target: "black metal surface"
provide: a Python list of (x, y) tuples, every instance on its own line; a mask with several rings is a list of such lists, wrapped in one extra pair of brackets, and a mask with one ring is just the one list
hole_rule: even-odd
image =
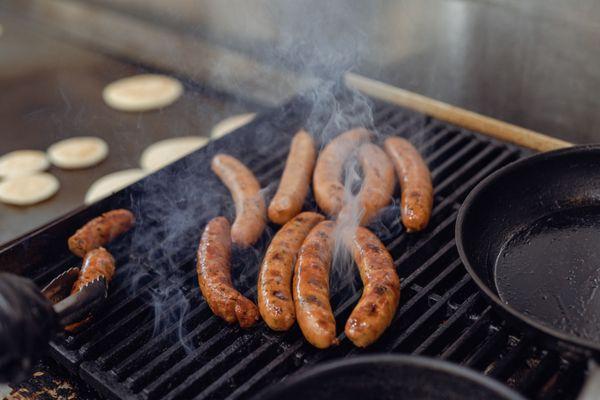
[(600, 297), (595, 297), (600, 282), (598, 263), (600, 247), (600, 177), (596, 172), (600, 166), (600, 146), (582, 146), (533, 156), (503, 168), (482, 181), (470, 194), (460, 210), (456, 228), (456, 237), (459, 253), (469, 272), (480, 287), (507, 316), (518, 320), (548, 337), (561, 347), (570, 347), (575, 351), (582, 348), (600, 352)]
[[(300, 98), (279, 109), (264, 114), (249, 125), (149, 177), (123, 191), (27, 237), (0, 254), (0, 264), (23, 270), (42, 286), (66, 268), (77, 265), (77, 259), (67, 253), (66, 239), (76, 228), (103, 211), (123, 206), (135, 211), (139, 224), (123, 238), (109, 246), (118, 264), (105, 309), (83, 331), (53, 344), (53, 357), (107, 397), (161, 399), (206, 398), (247, 398), (302, 368), (328, 360), (374, 352), (403, 353), (432, 356), (468, 366), (509, 384), (524, 395), (539, 398), (574, 398), (583, 381), (584, 365), (566, 360), (557, 352), (538, 346), (536, 340), (509, 326), (492, 310), (460, 262), (454, 240), (454, 224), (461, 202), (478, 182), (492, 172), (524, 155), (522, 150), (386, 104), (374, 104), (373, 127), (383, 135), (400, 135), (410, 138), (424, 155), (431, 169), (435, 188), (434, 210), (429, 229), (421, 233), (407, 235), (397, 220), (398, 207), (391, 207), (374, 229), (390, 250), (403, 283), (400, 305), (390, 329), (368, 350), (357, 349), (343, 336), (343, 325), (360, 294), (340, 285), (332, 291), (332, 304), (338, 323), (341, 345), (322, 352), (307, 344), (297, 327), (285, 333), (273, 333), (262, 323), (249, 331), (226, 325), (211, 313), (198, 290), (193, 256), (201, 230), (206, 220), (218, 214), (232, 215), (233, 209), (227, 192), (208, 168), (211, 155), (222, 150), (240, 158), (253, 170), (263, 185), (271, 189), (281, 174), (291, 136), (303, 123), (314, 132), (326, 126), (330, 134), (346, 129), (328, 117), (332, 106), (345, 103), (343, 98), (312, 105)], [(256, 274), (262, 251), (274, 227), (270, 227), (256, 250), (234, 255), (233, 266), (235, 284), (248, 296), (255, 299)], [(190, 304), (183, 317), (165, 321), (156, 331), (153, 299), (165, 286), (180, 294), (161, 303), (161, 316), (177, 311), (184, 299)]]
[(284, 385), (274, 385), (257, 395), (254, 400), (277, 400), (281, 399), (294, 400), (327, 400), (333, 398), (375, 400), (399, 399), (422, 400), (463, 400), (468, 399), (477, 400), (481, 399), (494, 400), (524, 400), (522, 396), (491, 378), (455, 364), (426, 357), (391, 355), (368, 355), (333, 361), (294, 375), (285, 381)]

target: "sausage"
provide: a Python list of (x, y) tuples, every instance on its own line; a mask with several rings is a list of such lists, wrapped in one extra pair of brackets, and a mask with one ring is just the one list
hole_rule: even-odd
[[(112, 255), (107, 250), (101, 247), (89, 251), (85, 256), (80, 270), (78, 278), (73, 285), (71, 292), (72, 295), (80, 291), (84, 286), (101, 277), (105, 277), (107, 285), (113, 278), (115, 271), (115, 261)], [(74, 332), (91, 320), (91, 316), (83, 320), (66, 326), (65, 329), (70, 332)]]
[(405, 139), (397, 137), (387, 138), (384, 144), (384, 148), (395, 167), (401, 189), (401, 215), (403, 223), (408, 232), (419, 231), (425, 229), (428, 224), (431, 215), (433, 203), (433, 190), (430, 172), (425, 162), (415, 147)]
[(360, 216), (360, 225), (367, 225), (381, 209), (390, 203), (393, 195), (395, 184), (395, 177), (394, 168), (386, 154), (379, 146), (371, 143), (365, 143), (358, 149), (358, 160), (362, 168), (364, 178), (363, 179), (361, 188), (357, 196), (358, 209), (353, 209), (352, 204), (346, 204), (340, 213), (340, 219), (349, 218), (348, 214), (355, 212), (357, 217)]
[(295, 321), (295, 309), (291, 291), (292, 275), (296, 256), (305, 238), (313, 227), (325, 219), (322, 215), (314, 212), (303, 212), (294, 217), (281, 228), (273, 238), (265, 254), (258, 276), (258, 305), (262, 318), (271, 329), (278, 331), (289, 330)]
[(255, 304), (240, 293), (233, 287), (230, 268), (231, 246), (230, 225), (225, 217), (216, 217), (207, 223), (201, 238), (197, 253), (197, 271), (200, 290), (214, 314), (220, 317), (229, 323), (238, 322), (242, 328), (248, 328), (257, 322), (260, 315)]
[(308, 193), (311, 178), (316, 158), (316, 150), (314, 141), (312, 137), (309, 133), (302, 129), (294, 137), (291, 144), (284, 171), (277, 191), (269, 206), (268, 212), (269, 219), (275, 223), (282, 225), (301, 212), (304, 201)]
[(358, 227), (354, 236), (348, 246), (359, 269), (361, 278), (364, 285), (362, 296), (349, 317), (345, 327), (346, 336), (358, 347), (365, 347), (376, 341), (390, 324), (398, 306), (400, 295), (400, 281), (395, 269), (392, 258), (387, 250), (375, 234), (363, 227)]
[(258, 240), (266, 226), (266, 208), (264, 200), (260, 191), (261, 187), (258, 181), (254, 175), (247, 167), (234, 157), (223, 154), (219, 154), (213, 157), (211, 164), (212, 170), (229, 190), (234, 200), (236, 211), (236, 217), (231, 229), (231, 241), (242, 248), (250, 246)]
[(316, 347), (323, 349), (338, 343), (336, 336), (336, 324), (329, 300), (329, 275), (331, 266), (334, 240), (333, 239), (334, 221), (323, 221), (312, 229), (301, 246), (296, 262), (293, 283), (293, 289), (296, 317), (301, 330), (307, 341)]
[(104, 246), (113, 240), (118, 236), (128, 231), (135, 224), (135, 217), (129, 210), (123, 209), (117, 209), (105, 213), (100, 216), (93, 219), (87, 223), (68, 239), (68, 245), (70, 250), (76, 255), (82, 258), (91, 250)]
[(313, 176), (313, 189), (316, 201), (319, 207), (327, 214), (332, 217), (336, 217), (339, 212), (342, 208), (344, 199), (344, 186), (342, 181), (344, 162), (361, 143), (369, 140), (371, 136), (370, 132), (363, 128), (356, 128), (340, 135), (331, 141), (323, 150), (318, 157)]

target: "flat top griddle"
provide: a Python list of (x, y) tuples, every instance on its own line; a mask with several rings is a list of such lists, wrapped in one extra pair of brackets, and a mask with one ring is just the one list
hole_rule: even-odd
[[(281, 107), (266, 112), (249, 125), (100, 202), (82, 210), (21, 241), (0, 254), (0, 264), (24, 272), (42, 286), (61, 271), (78, 261), (67, 252), (66, 238), (83, 223), (107, 209), (126, 206), (135, 212), (140, 222), (134, 230), (110, 246), (119, 267), (111, 286), (108, 305), (89, 327), (77, 335), (57, 340), (52, 346), (53, 358), (80, 377), (108, 398), (172, 399), (187, 398), (246, 398), (301, 369), (328, 360), (368, 353), (408, 353), (441, 358), (479, 370), (533, 398), (574, 398), (583, 382), (586, 360), (572, 360), (537, 344), (536, 339), (511, 327), (491, 309), (462, 266), (454, 242), (454, 225), (459, 205), (477, 182), (498, 168), (527, 154), (522, 150), (393, 106), (357, 97), (339, 86), (315, 104), (313, 96), (300, 96)], [(361, 115), (366, 104), (373, 108), (372, 121), (361, 122), (382, 134), (408, 137), (423, 153), (432, 171), (435, 190), (434, 210), (430, 227), (422, 233), (407, 235), (397, 220), (398, 206), (390, 207), (379, 222), (371, 226), (384, 242), (394, 258), (402, 283), (400, 307), (390, 329), (370, 348), (360, 351), (341, 335), (341, 345), (322, 352), (307, 344), (297, 327), (286, 333), (273, 333), (262, 323), (249, 331), (226, 325), (211, 313), (198, 291), (194, 259), (198, 238), (206, 220), (219, 214), (233, 216), (233, 206), (228, 193), (209, 169), (210, 157), (221, 150), (238, 157), (254, 171), (269, 197), (275, 189), (287, 155), (287, 147), (293, 134), (302, 125), (329, 138), (349, 127), (330, 117), (333, 106), (351, 115)], [(257, 269), (265, 247), (275, 228), (271, 226), (255, 249), (233, 254), (234, 283), (248, 296), (255, 299)], [(340, 332), (360, 293), (335, 283), (331, 299)], [(154, 319), (156, 311), (163, 317)]]

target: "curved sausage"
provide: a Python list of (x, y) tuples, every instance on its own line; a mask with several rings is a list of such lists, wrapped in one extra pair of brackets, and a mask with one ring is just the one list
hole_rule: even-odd
[(335, 225), (333, 221), (323, 221), (312, 229), (301, 246), (296, 262), (293, 283), (293, 289), (296, 317), (301, 330), (307, 341), (316, 347), (323, 349), (338, 343), (336, 336), (336, 324), (329, 300), (329, 275), (331, 266), (334, 240), (332, 235)]
[(401, 188), (401, 213), (402, 221), (408, 232), (419, 231), (425, 229), (428, 224), (431, 215), (433, 203), (433, 190), (430, 172), (425, 162), (415, 147), (405, 139), (397, 137), (387, 138), (384, 144), (384, 148), (392, 161), (396, 170)]
[(357, 156), (363, 171), (363, 179), (361, 188), (357, 196), (358, 209), (353, 209), (352, 204), (346, 204), (340, 213), (339, 219), (349, 218), (348, 213), (356, 212), (356, 217), (360, 216), (360, 225), (365, 225), (369, 223), (383, 207), (387, 206), (391, 201), (393, 195), (395, 184), (395, 177), (394, 168), (384, 151), (377, 145), (370, 143), (365, 143), (359, 148)]
[(304, 201), (308, 193), (311, 178), (316, 158), (316, 150), (314, 141), (311, 135), (304, 130), (300, 130), (294, 137), (291, 144), (284, 171), (277, 191), (268, 208), (268, 215), (270, 220), (278, 224), (282, 225), (301, 212)]
[(236, 211), (236, 217), (231, 229), (231, 239), (233, 243), (241, 247), (248, 247), (255, 243), (261, 235), (266, 225), (266, 209), (264, 200), (260, 191), (260, 184), (252, 172), (243, 164), (235, 158), (224, 154), (219, 154), (213, 157), (211, 164), (212, 169), (215, 173), (229, 190), (234, 200)]
[(365, 347), (376, 341), (390, 324), (398, 306), (400, 295), (400, 281), (395, 269), (392, 258), (387, 250), (375, 234), (363, 227), (358, 227), (349, 246), (354, 259), (359, 268), (361, 278), (364, 285), (362, 296), (349, 317), (345, 327), (346, 336), (358, 347)]
[(259, 318), (259, 313), (255, 304), (240, 293), (233, 287), (230, 268), (231, 244), (229, 221), (223, 217), (216, 217), (207, 224), (201, 238), (197, 253), (197, 271), (200, 290), (214, 314), (220, 317), (229, 323), (239, 322), (241, 328), (247, 328), (253, 325)]
[(271, 329), (278, 331), (289, 330), (295, 321), (295, 312), (291, 289), (292, 275), (296, 256), (305, 238), (313, 227), (325, 219), (322, 215), (314, 212), (303, 212), (294, 217), (279, 230), (273, 238), (267, 250), (259, 272), (258, 281), (258, 305), (262, 318)]
[(123, 209), (117, 209), (105, 213), (100, 216), (93, 219), (87, 223), (68, 239), (68, 245), (70, 250), (76, 255), (82, 258), (91, 250), (104, 246), (113, 240), (118, 236), (128, 231), (135, 224), (135, 217), (129, 210)]
[[(80, 291), (84, 286), (98, 278), (103, 277), (106, 279), (107, 286), (113, 277), (115, 272), (115, 261), (112, 255), (107, 250), (102, 247), (90, 251), (85, 255), (82, 266), (80, 270), (79, 275), (72, 288), (71, 294), (74, 294)], [(75, 332), (92, 318), (88, 317), (83, 320), (66, 326), (65, 329), (70, 332)]]
[(344, 162), (360, 144), (370, 139), (371, 133), (367, 130), (363, 128), (356, 128), (340, 135), (327, 144), (318, 157), (313, 176), (313, 188), (315, 199), (319, 207), (327, 214), (335, 218), (343, 206), (344, 194), (344, 186), (342, 181)]

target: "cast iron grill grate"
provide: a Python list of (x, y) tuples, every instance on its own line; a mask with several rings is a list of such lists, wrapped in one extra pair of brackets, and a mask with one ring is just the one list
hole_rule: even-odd
[[(195, 270), (195, 250), (201, 229), (210, 216), (233, 213), (226, 191), (209, 171), (209, 161), (213, 154), (222, 150), (241, 158), (255, 173), (268, 194), (282, 172), (291, 135), (303, 124), (311, 108), (301, 99), (261, 116), (252, 124), (149, 177), (142, 182), (19, 242), (0, 257), (16, 266), (27, 254), (51, 244), (59, 249), (33, 262), (27, 272), (41, 286), (77, 260), (66, 252), (66, 238), (84, 221), (106, 209), (122, 206), (134, 209), (139, 219), (136, 229), (110, 248), (117, 258), (118, 272), (111, 286), (109, 304), (82, 333), (57, 340), (52, 346), (54, 358), (109, 398), (169, 399), (246, 398), (306, 366), (331, 359), (373, 352), (411, 353), (442, 358), (482, 371), (534, 398), (574, 398), (582, 384), (584, 366), (565, 359), (509, 326), (489, 307), (461, 264), (454, 242), (454, 226), (459, 206), (473, 186), (493, 171), (523, 156), (526, 151), (387, 104), (374, 103), (373, 127), (382, 134), (409, 137), (423, 153), (431, 169), (435, 188), (434, 210), (430, 227), (424, 233), (407, 235), (397, 220), (398, 206), (390, 207), (372, 228), (379, 234), (394, 258), (402, 283), (401, 303), (391, 327), (377, 343), (367, 350), (356, 349), (343, 335), (343, 325), (360, 294), (343, 284), (331, 291), (341, 344), (325, 351), (314, 349), (304, 340), (297, 326), (287, 333), (273, 333), (262, 323), (249, 331), (226, 325), (212, 314), (198, 291)], [(256, 275), (261, 252), (268, 242), (267, 238), (257, 245), (258, 251), (238, 252), (234, 257), (235, 284), (249, 297), (256, 298)], [(184, 297), (190, 307), (178, 318), (166, 321), (157, 331), (154, 313), (156, 290), (176, 287), (178, 295), (160, 302), (162, 313), (178, 311)], [(173, 229), (163, 222), (179, 216), (180, 226)], [(156, 201), (157, 193), (166, 197), (165, 201)], [(214, 183), (214, 190), (203, 190)]]

